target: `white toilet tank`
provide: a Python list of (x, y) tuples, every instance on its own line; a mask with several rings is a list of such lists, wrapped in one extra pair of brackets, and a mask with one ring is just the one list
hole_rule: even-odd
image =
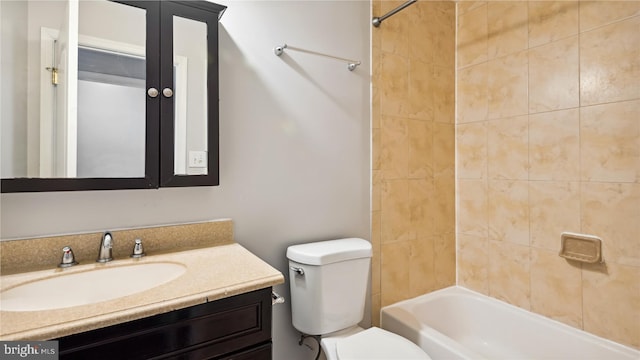
[(344, 239), (324, 241), (291, 246), (287, 250), (286, 256), (289, 260), (289, 276), (291, 292), (292, 320), (294, 327), (301, 332), (310, 335), (322, 335), (348, 328), (357, 324), (363, 319), (366, 291), (369, 278), (370, 259), (372, 255), (371, 243), (363, 239), (350, 238)]

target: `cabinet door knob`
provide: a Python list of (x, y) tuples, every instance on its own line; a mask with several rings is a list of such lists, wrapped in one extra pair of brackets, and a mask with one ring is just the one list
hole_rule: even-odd
[(172, 89), (168, 88), (164, 88), (162, 91), (163, 95), (168, 98), (172, 97), (173, 93)]
[(158, 96), (159, 92), (156, 88), (149, 88), (147, 92), (148, 96), (152, 98), (154, 98)]

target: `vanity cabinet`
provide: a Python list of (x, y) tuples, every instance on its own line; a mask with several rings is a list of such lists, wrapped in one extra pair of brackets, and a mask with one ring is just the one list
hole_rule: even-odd
[(59, 343), (60, 359), (90, 359), (94, 360), (107, 359), (145, 360), (150, 359), (186, 359), (267, 360), (272, 358), (271, 327), (272, 320), (271, 287), (149, 317), (57, 339)]

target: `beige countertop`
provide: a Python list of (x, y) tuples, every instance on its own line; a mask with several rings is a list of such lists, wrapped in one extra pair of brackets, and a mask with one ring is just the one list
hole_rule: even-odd
[(117, 324), (199, 304), (283, 283), (284, 279), (282, 274), (237, 243), (228, 244), (147, 256), (137, 259), (125, 258), (104, 264), (94, 263), (85, 263), (66, 269), (53, 269), (6, 275), (0, 276), (0, 292), (20, 284), (44, 278), (105, 267), (111, 267), (152, 262), (175, 262), (186, 266), (185, 273), (171, 281), (151, 289), (112, 300), (74, 307), (39, 311), (0, 311), (0, 340), (47, 340)]

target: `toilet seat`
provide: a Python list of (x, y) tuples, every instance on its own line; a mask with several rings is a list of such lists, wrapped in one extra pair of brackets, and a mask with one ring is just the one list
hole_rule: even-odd
[(376, 327), (373, 327), (368, 329), (347, 337), (339, 339), (336, 343), (337, 358), (340, 360), (358, 360), (385, 359), (389, 360), (420, 359), (431, 359), (420, 347), (407, 339), (398, 335)]

